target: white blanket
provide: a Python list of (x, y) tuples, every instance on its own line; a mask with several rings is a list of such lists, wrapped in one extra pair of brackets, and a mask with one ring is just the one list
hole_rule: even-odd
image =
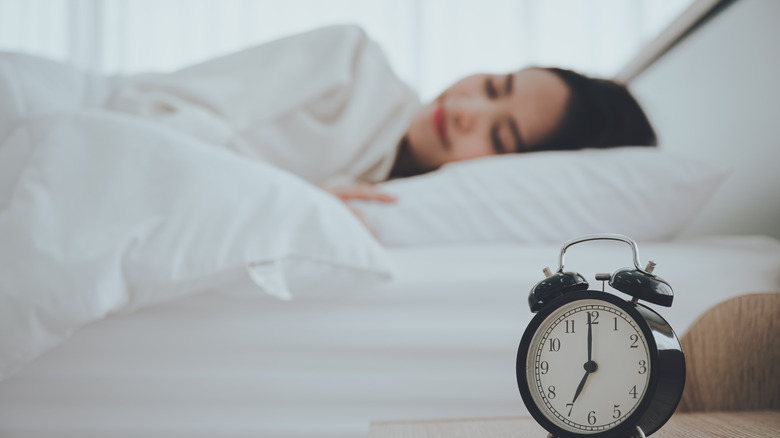
[(264, 292), (281, 298), (355, 287), (389, 279), (393, 269), (383, 249), (342, 203), (306, 182), (321, 183), (335, 178), (381, 180), (390, 172), (396, 145), (417, 105), (415, 94), (394, 75), (381, 51), (358, 27), (336, 26), (286, 38), (172, 73), (112, 78), (81, 72), (60, 63), (22, 54), (0, 53), (0, 381), (83, 326), (113, 313), (133, 310), (220, 285), (232, 284), (229, 292), (250, 295)]
[[(415, 102), (410, 91), (392, 75), (382, 54), (357, 27), (334, 27), (296, 36), (171, 74), (112, 79), (80, 72), (59, 63), (20, 54), (0, 54), (0, 381), (77, 330), (112, 313), (134, 310), (219, 285), (231, 284), (230, 292), (253, 296), (262, 291), (281, 298), (349, 288), (389, 279), (393, 270), (384, 250), (340, 201), (308, 183), (340, 175), (354, 178), (381, 179), (389, 172), (397, 139)], [(135, 114), (106, 109), (114, 104)]]
[(168, 74), (152, 74), (118, 79), (105, 107), (150, 118), (208, 142), (229, 148), (245, 156), (266, 161), (316, 184), (328, 181), (359, 179), (374, 182), (386, 179), (393, 163), (397, 145), (418, 105), (416, 94), (395, 76), (381, 50), (360, 28), (352, 26), (333, 26), (281, 39)]

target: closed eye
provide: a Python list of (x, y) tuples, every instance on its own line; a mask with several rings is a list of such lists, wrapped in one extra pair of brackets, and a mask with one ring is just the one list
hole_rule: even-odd
[(497, 89), (493, 80), (492, 77), (488, 77), (485, 81), (485, 91), (488, 97), (492, 99), (498, 98), (498, 94)]
[(497, 154), (501, 154), (505, 153), (506, 149), (501, 141), (499, 134), (499, 125), (494, 125), (491, 129), (490, 133), (491, 139), (491, 143), (494, 149)]

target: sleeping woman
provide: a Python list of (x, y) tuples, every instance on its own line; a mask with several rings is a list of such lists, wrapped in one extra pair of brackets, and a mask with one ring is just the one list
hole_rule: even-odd
[(534, 151), (608, 147), (624, 145), (655, 145), (655, 134), (638, 103), (624, 86), (606, 80), (590, 78), (565, 69), (532, 67), (505, 74), (476, 74), (458, 81), (425, 106), (420, 104), (416, 94), (394, 74), (380, 48), (356, 26), (333, 26), (287, 37), (167, 74), (147, 74), (114, 79), (114, 90), (107, 107), (147, 117), (248, 157), (269, 162), (327, 190), (344, 200), (355, 198), (392, 202), (392, 198), (375, 192), (370, 184), (394, 178), (407, 177), (434, 171), (446, 163), (486, 156)]

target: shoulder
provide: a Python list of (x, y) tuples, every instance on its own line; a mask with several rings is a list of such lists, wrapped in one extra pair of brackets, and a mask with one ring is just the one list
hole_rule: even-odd
[(321, 50), (333, 53), (339, 51), (351, 52), (368, 50), (372, 52), (379, 51), (379, 46), (371, 39), (366, 31), (362, 27), (355, 25), (335, 25), (314, 29), (291, 37), (307, 46), (316, 47)]
[(368, 34), (361, 26), (351, 25), (337, 25), (318, 28), (298, 35), (299, 40), (313, 56), (317, 58), (319, 64), (338, 65), (346, 69), (344, 73), (351, 77), (355, 70), (360, 66), (366, 67), (373, 66), (374, 69), (385, 70), (391, 69), (389, 61), (382, 47), (368, 35)]
[(352, 24), (346, 24), (342, 25), (335, 25), (318, 28), (305, 33), (313, 37), (324, 38), (330, 40), (337, 39), (354, 40), (356, 41), (369, 39), (368, 35), (362, 27)]

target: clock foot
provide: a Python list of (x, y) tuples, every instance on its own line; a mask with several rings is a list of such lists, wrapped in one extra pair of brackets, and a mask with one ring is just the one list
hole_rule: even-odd
[[(646, 436), (643, 431), (639, 426), (636, 426), (636, 431), (630, 436), (626, 438), (646, 438)], [(559, 438), (552, 434), (552, 433), (548, 433), (547, 438)]]

